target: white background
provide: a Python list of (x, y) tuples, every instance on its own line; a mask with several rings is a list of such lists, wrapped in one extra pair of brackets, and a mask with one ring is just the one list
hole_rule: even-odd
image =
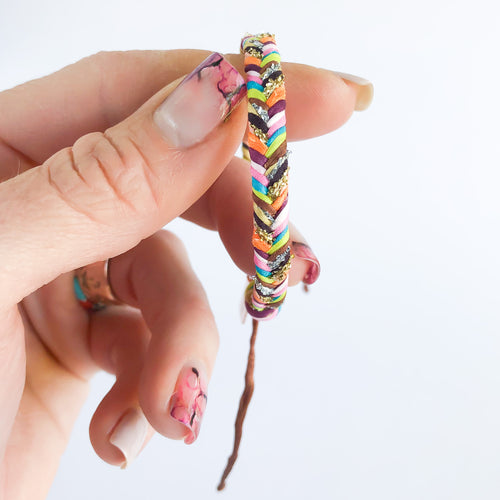
[[(156, 436), (129, 470), (123, 471), (105, 463), (95, 455), (88, 439), (88, 423), (96, 406), (113, 381), (109, 375), (96, 376), (90, 397), (79, 419), (48, 499), (52, 500), (109, 499), (332, 499), (347, 500), (496, 499), (500, 497), (499, 182), (499, 83), (500, 17), (496, 0), (457, 1), (326, 0), (255, 2), (260, 21), (252, 20), (253, 1), (94, 1), (3, 1), (0, 5), (0, 90), (48, 73), (98, 50), (200, 48), (237, 52), (242, 33), (265, 31), (276, 32), (283, 58), (366, 76), (375, 83), (375, 98), (369, 111), (358, 113), (341, 129), (326, 137), (293, 145), (291, 191), (292, 217), (322, 261), (322, 276), (307, 295), (293, 288), (277, 321), (263, 325), (257, 345), (256, 392), (249, 411), (239, 460), (223, 494), (214, 491), (232, 445), (234, 418), (242, 388), (250, 326), (239, 323), (239, 294), (246, 280), (226, 256), (216, 235), (179, 221), (170, 226), (191, 245), (188, 251), (209, 295), (218, 322), (222, 343), (210, 390), (209, 404), (200, 438), (192, 447)], [(215, 259), (227, 275), (233, 294), (219, 288), (216, 271), (209, 264)]]

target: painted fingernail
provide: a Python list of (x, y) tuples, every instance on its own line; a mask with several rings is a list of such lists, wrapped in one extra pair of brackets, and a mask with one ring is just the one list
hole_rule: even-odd
[(171, 399), (170, 408), (170, 413), (173, 418), (183, 424), (189, 431), (184, 440), (185, 444), (192, 444), (197, 438), (199, 434), (203, 415), (206, 407), (207, 399), (207, 386), (206, 377), (196, 367), (185, 367), (181, 372), (177, 381), (175, 391)]
[(339, 76), (344, 80), (354, 83), (358, 86), (358, 90), (356, 103), (355, 108), (356, 111), (362, 111), (367, 109), (370, 105), (373, 99), (374, 92), (374, 88), (373, 84), (369, 81), (365, 79), (358, 76), (340, 72), (333, 72), (338, 76)]
[(123, 454), (125, 458), (125, 462), (120, 467), (124, 469), (137, 457), (146, 439), (149, 427), (148, 422), (140, 408), (133, 408), (124, 413), (109, 438), (110, 443), (118, 448)]
[(188, 75), (157, 109), (154, 114), (154, 119), (168, 143), (173, 146), (180, 149), (187, 148), (201, 141), (222, 121), (226, 118), (245, 95), (245, 81), (235, 68), (219, 53), (213, 53)]
[(305, 260), (309, 262), (309, 267), (302, 281), (308, 285), (315, 283), (319, 277), (320, 273), (320, 262), (303, 236), (292, 223), (289, 223), (290, 229), (292, 254), (297, 258)]

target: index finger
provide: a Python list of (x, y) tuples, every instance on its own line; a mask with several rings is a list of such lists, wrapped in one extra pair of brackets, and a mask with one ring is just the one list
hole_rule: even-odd
[[(6, 172), (18, 173), (20, 163), (24, 166), (41, 163), (57, 151), (72, 144), (80, 137), (90, 132), (103, 131), (121, 121), (132, 113), (148, 99), (167, 84), (188, 73), (209, 55), (209, 51), (199, 50), (104, 52), (88, 57), (49, 76), (23, 84), (0, 94), (0, 155), (3, 156), (0, 177), (6, 177)], [(304, 139), (324, 134), (336, 129), (348, 119), (360, 99), (366, 104), (371, 98), (372, 86), (367, 82), (360, 81), (356, 83), (341, 77), (333, 72), (304, 65), (291, 63), (283, 63), (283, 69), (287, 79), (287, 134), (290, 141)], [(230, 54), (226, 57), (243, 73), (243, 55)]]

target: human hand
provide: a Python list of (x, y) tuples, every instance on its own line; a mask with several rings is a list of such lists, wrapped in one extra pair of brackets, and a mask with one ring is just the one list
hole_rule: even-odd
[[(171, 396), (195, 366), (204, 387), (209, 381), (218, 345), (216, 328), (203, 291), (188, 262), (180, 240), (160, 228), (179, 215), (218, 232), (235, 263), (246, 273), (253, 273), (252, 252), (249, 240), (252, 224), (248, 169), (243, 160), (234, 157), (246, 128), (246, 107), (236, 106), (227, 120), (218, 125), (207, 110), (205, 130), (182, 126), (172, 128), (172, 121), (155, 122), (155, 111), (179, 84), (178, 78), (188, 73), (209, 54), (203, 51), (100, 53), (56, 73), (0, 94), (0, 210), (0, 256), (3, 264), (0, 285), (1, 336), (0, 363), (0, 401), (2, 406), (0, 436), (0, 494), (9, 499), (45, 497), (94, 372), (103, 369), (115, 374), (118, 380), (97, 409), (90, 426), (91, 441), (100, 458), (117, 465), (130, 461), (156, 430), (169, 438), (194, 440), (200, 425), (187, 428), (171, 417), (167, 410)], [(300, 65), (283, 65), (287, 80), (287, 139), (306, 139), (339, 128), (370, 93), (370, 86), (358, 86), (329, 72)], [(113, 256), (110, 278), (116, 295), (129, 306), (112, 307), (90, 316), (78, 305), (72, 290), (72, 272), (75, 268)], [(290, 284), (313, 280), (317, 265), (297, 257), (291, 272)], [(167, 105), (169, 116), (178, 124), (187, 122), (186, 102), (196, 102), (198, 111), (213, 100), (194, 92), (178, 106), (179, 116)], [(227, 57), (243, 73), (241, 55)], [(117, 424), (128, 422), (128, 432), (116, 433)], [(291, 232), (291, 241), (301, 241), (297, 232)]]

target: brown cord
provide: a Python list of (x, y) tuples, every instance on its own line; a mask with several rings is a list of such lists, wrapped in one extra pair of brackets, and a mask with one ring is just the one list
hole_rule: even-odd
[(217, 489), (218, 491), (222, 491), (225, 487), (225, 481), (229, 475), (238, 457), (238, 452), (242, 436), (243, 424), (254, 389), (254, 377), (253, 379), (255, 360), (255, 344), (258, 327), (258, 322), (254, 318), (252, 321), (252, 333), (250, 341), (250, 348), (248, 356), (246, 373), (245, 376), (245, 387), (240, 399), (239, 407), (235, 423), (235, 433), (233, 449), (232, 453), (228, 460), (227, 464)]

